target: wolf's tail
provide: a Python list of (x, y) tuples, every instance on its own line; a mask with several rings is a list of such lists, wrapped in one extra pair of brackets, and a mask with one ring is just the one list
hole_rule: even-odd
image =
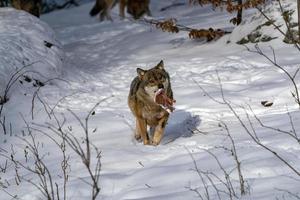
[(99, 4), (97, 2), (97, 0), (94, 6), (91, 10), (89, 14), (91, 15), (89, 16), (93, 16), (92, 17), (96, 15), (102, 10), (105, 9), (101, 6), (99, 6)]

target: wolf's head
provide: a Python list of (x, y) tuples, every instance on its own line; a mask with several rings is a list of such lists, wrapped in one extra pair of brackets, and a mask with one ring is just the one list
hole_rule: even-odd
[(133, 19), (138, 19), (147, 12), (149, 5), (149, 0), (129, 0), (128, 3), (127, 8), (127, 12), (133, 16), (135, 18)]
[(154, 67), (148, 70), (144, 70), (139, 68), (137, 68), (137, 72), (140, 79), (142, 83), (142, 86), (147, 94), (153, 99), (154, 99), (155, 95), (159, 89), (161, 89), (168, 90), (168, 89), (170, 86), (169, 74), (165, 71), (163, 61), (160, 61), (160, 63)]

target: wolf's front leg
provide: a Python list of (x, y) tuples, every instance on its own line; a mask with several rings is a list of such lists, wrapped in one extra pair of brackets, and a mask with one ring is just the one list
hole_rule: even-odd
[(157, 145), (160, 143), (162, 138), (164, 134), (165, 126), (166, 126), (169, 115), (170, 114), (166, 113), (165, 116), (160, 119), (158, 124), (155, 128), (154, 134), (152, 142), (152, 144), (156, 146)]
[(148, 145), (149, 143), (149, 138), (147, 132), (147, 125), (145, 120), (141, 118), (136, 118), (136, 129), (135, 138), (142, 138), (144, 145)]

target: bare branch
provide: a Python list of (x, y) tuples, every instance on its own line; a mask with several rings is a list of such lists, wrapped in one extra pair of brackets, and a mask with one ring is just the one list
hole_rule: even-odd
[(246, 47), (249, 52), (256, 53), (262, 56), (268, 60), (270, 62), (277, 68), (283, 72), (288, 78), (292, 84), (295, 92), (293, 95), (294, 98), (296, 103), (298, 104), (300, 110), (300, 98), (298, 86), (295, 78), (297, 73), (298, 69), (296, 71), (293, 76), (290, 72), (289, 72), (283, 67), (277, 63), (275, 53), (273, 48), (271, 47), (270, 47), (273, 51), (274, 60), (273, 60), (262, 51), (258, 45), (257, 43), (255, 46), (255, 49), (257, 50), (252, 50), (246, 46)]

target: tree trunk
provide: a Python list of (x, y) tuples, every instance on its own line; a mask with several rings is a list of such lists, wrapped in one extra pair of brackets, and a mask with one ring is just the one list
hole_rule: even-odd
[[(242, 9), (243, 11), (242, 5), (243, 1), (242, 0), (238, 0), (238, 4), (240, 7), (239, 11), (238, 9), (236, 20), (237, 18), (237, 25), (239, 25), (242, 21)], [(299, 2), (300, 0), (297, 1)]]
[(300, 42), (300, 0), (297, 0), (297, 5), (298, 19), (298, 42)]

